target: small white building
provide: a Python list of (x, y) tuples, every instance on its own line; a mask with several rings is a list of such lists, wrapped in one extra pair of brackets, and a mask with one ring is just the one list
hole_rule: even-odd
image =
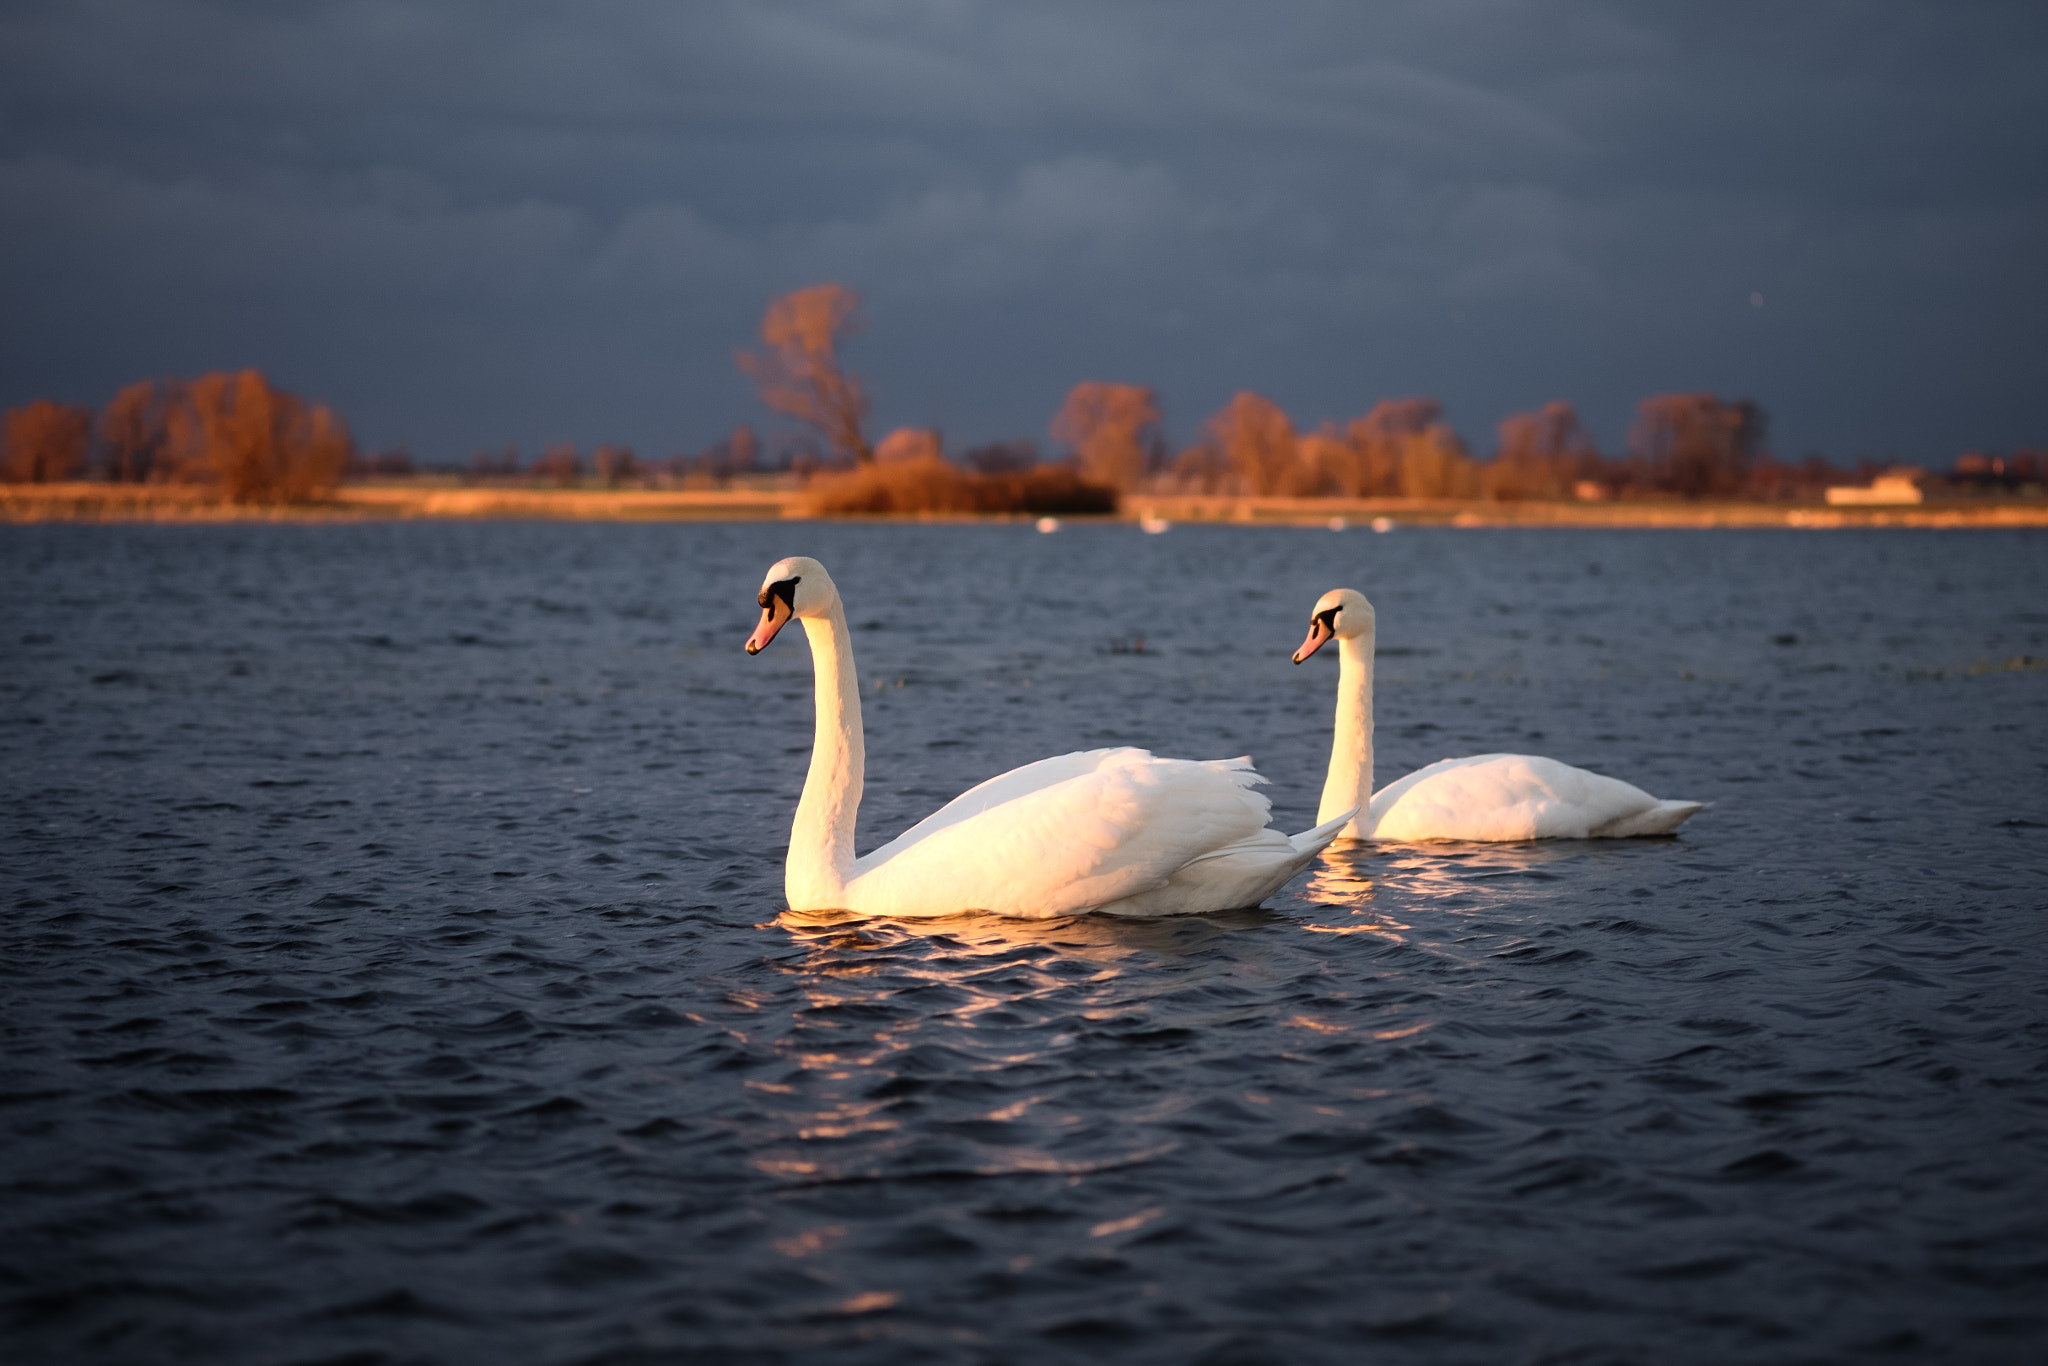
[(1925, 474), (1917, 468), (1899, 467), (1875, 478), (1869, 487), (1842, 486), (1826, 488), (1826, 501), (1831, 505), (1910, 505), (1923, 503), (1925, 496), (1917, 481)]

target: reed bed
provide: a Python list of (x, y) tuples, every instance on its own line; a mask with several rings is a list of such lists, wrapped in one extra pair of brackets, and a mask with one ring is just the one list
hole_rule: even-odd
[(1113, 514), (1118, 509), (1115, 490), (1085, 481), (1073, 468), (1063, 465), (1044, 465), (1020, 471), (984, 474), (965, 470), (938, 458), (863, 465), (849, 471), (817, 476), (808, 486), (800, 506), (809, 515), (1066, 515)]

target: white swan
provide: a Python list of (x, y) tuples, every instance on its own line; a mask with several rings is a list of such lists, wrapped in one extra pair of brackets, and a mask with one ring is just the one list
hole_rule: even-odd
[(1491, 754), (1438, 761), (1373, 793), (1373, 693), (1375, 613), (1367, 598), (1352, 589), (1327, 592), (1315, 605), (1308, 637), (1292, 657), (1298, 665), (1334, 637), (1339, 643), (1340, 677), (1334, 736), (1319, 821), (1349, 810), (1356, 814), (1342, 830), (1344, 838), (1405, 841), (1448, 840), (1500, 842), (1552, 838), (1620, 837), (1670, 834), (1705, 803), (1657, 799), (1628, 783), (1539, 756)]
[(1291, 838), (1266, 824), (1271, 802), (1251, 788), (1262, 781), (1247, 759), (1202, 762), (1162, 759), (1132, 747), (1079, 752), (1041, 760), (979, 784), (877, 850), (855, 859), (852, 840), (864, 779), (864, 746), (859, 693), (842, 599), (822, 564), (795, 556), (770, 567), (758, 597), (763, 614), (745, 649), (758, 654), (792, 617), (802, 621), (813, 655), (816, 707), (814, 748), (791, 834), (784, 881), (790, 908), (910, 917), (940, 916), (975, 910), (1034, 920), (1095, 910), (1129, 916), (1201, 913), (1252, 906), (1287, 882), (1335, 838), (1350, 811)]

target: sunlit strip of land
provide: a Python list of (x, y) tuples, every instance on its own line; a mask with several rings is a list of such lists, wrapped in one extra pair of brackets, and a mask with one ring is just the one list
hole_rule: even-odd
[[(317, 502), (281, 505), (234, 504), (208, 486), (131, 484), (84, 481), (0, 486), (0, 519), (12, 522), (292, 522), (447, 519), (645, 521), (798, 519), (810, 516), (808, 492), (791, 482), (762, 481), (756, 486), (691, 490), (481, 487), (408, 482), (343, 486)], [(1910, 506), (1835, 507), (1813, 504), (1685, 500), (1580, 502), (1386, 498), (1369, 499), (1130, 494), (1113, 517), (1064, 519), (1074, 521), (1255, 524), (1366, 530), (1407, 525), (1605, 527), (2048, 527), (2048, 499), (1963, 499)], [(995, 522), (1035, 520), (1028, 516), (939, 514), (892, 519), (902, 521)]]
[(312, 522), (346, 520), (466, 519), (643, 520), (779, 519), (787, 514), (796, 495), (781, 489), (680, 490), (519, 488), (416, 485), (344, 486), (317, 500), (290, 504), (241, 504), (226, 499), (215, 489), (201, 485), (130, 485), (81, 481), (49, 484), (0, 486), (0, 517), (8, 521), (179, 522)]

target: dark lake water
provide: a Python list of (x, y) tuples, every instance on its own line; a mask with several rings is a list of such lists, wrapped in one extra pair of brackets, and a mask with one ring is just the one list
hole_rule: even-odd
[[(2048, 535), (1987, 532), (1350, 531), (790, 525), (0, 527), (0, 769), (0, 1357), (46, 1362), (1576, 1362), (2041, 1361), (2048, 1334)], [(780, 860), (810, 741), (809, 654), (795, 631), (755, 660), (741, 653), (763, 569), (790, 552), (824, 559), (847, 596), (868, 708), (867, 849), (982, 777), (1051, 753), (1127, 742), (1185, 758), (1255, 755), (1287, 829), (1311, 825), (1327, 750), (1337, 662), (1287, 663), (1319, 592), (1358, 586), (1380, 612), (1379, 780), (1452, 754), (1538, 752), (1713, 805), (1672, 840), (1387, 848), (1332, 856), (1261, 909), (1199, 920), (846, 922), (783, 913)]]

